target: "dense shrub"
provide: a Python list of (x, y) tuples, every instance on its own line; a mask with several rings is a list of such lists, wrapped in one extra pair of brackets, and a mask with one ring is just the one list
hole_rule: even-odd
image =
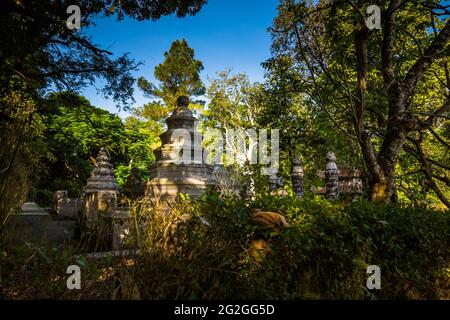
[[(5, 297), (74, 298), (82, 298), (207, 299), (450, 299), (450, 213), (445, 212), (377, 205), (361, 200), (345, 206), (338, 202), (330, 202), (319, 197), (300, 199), (289, 197), (263, 196), (250, 203), (232, 198), (220, 199), (217, 194), (207, 193), (198, 201), (185, 200), (167, 205), (155, 204), (145, 199), (134, 204), (131, 211), (135, 217), (134, 230), (128, 240), (128, 246), (141, 249), (138, 255), (126, 258), (102, 259), (87, 259), (79, 252), (67, 248), (62, 252), (32, 247), (24, 251), (5, 250), (1, 256), (4, 293)], [(256, 208), (279, 212), (285, 216), (291, 226), (280, 233), (254, 224), (251, 219), (251, 211)], [(66, 269), (69, 264), (79, 264), (82, 270), (83, 282), (81, 291), (70, 291), (65, 288)], [(368, 265), (378, 265), (381, 269), (381, 290), (369, 290), (366, 287)], [(131, 288), (130, 294), (124, 288)]]
[[(345, 207), (319, 198), (303, 199), (266, 196), (247, 206), (242, 202), (232, 199), (222, 200), (212, 193), (195, 202), (186, 201), (170, 209), (172, 215), (163, 217), (155, 214), (151, 220), (152, 233), (147, 234), (146, 250), (136, 265), (141, 290), (145, 298), (250, 298), (301, 299), (346, 298), (449, 298), (450, 238), (450, 213), (376, 205), (362, 200)], [(283, 213), (292, 226), (279, 235), (274, 232), (261, 230), (250, 222), (250, 209), (256, 207)], [(366, 287), (368, 265), (377, 265), (381, 268), (382, 278), (381, 290), (370, 291)], [(253, 247), (258, 238), (268, 244), (255, 256)], [(175, 233), (167, 233), (168, 228), (173, 231), (173, 221), (178, 221)], [(169, 241), (172, 236), (172, 247), (158, 245)], [(211, 227), (202, 223), (200, 217), (206, 219)]]

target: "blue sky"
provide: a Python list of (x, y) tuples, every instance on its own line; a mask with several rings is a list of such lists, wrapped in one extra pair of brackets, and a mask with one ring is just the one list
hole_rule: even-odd
[[(113, 18), (102, 18), (97, 20), (97, 25), (88, 30), (94, 42), (118, 55), (128, 52), (133, 59), (144, 62), (139, 71), (134, 73), (135, 77), (143, 76), (154, 82), (153, 73), (155, 66), (162, 62), (164, 58), (163, 53), (167, 51), (174, 40), (184, 38), (195, 51), (196, 58), (201, 60), (205, 66), (201, 74), (203, 80), (207, 83), (207, 77), (211, 77), (217, 72), (229, 68), (236, 72), (246, 72), (249, 76), (251, 81), (262, 81), (264, 72), (260, 64), (270, 56), (270, 35), (267, 31), (277, 13), (278, 0), (209, 0), (197, 15), (183, 18), (178, 18), (171, 16), (162, 18), (154, 22), (150, 21), (140, 22), (129, 19), (118, 21)], [(88, 98), (93, 105), (104, 108), (123, 117), (129, 114), (123, 111), (119, 112), (112, 101), (102, 98), (93, 87), (87, 87), (82, 94)], [(147, 100), (136, 87), (134, 95), (136, 106), (144, 104)]]

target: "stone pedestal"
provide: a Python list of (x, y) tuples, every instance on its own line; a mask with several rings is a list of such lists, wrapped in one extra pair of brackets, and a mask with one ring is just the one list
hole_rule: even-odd
[(269, 176), (269, 191), (272, 192), (276, 191), (278, 186), (278, 176), (275, 174), (273, 174)]
[(176, 199), (180, 193), (187, 194), (192, 198), (198, 197), (203, 194), (207, 187), (216, 184), (212, 177), (213, 166), (206, 164), (203, 159), (203, 150), (201, 144), (201, 135), (195, 129), (195, 125), (196, 119), (188, 108), (189, 100), (187, 97), (183, 96), (177, 100), (178, 107), (166, 121), (168, 130), (160, 136), (162, 143), (161, 147), (155, 151), (157, 161), (150, 169), (150, 178), (147, 184), (146, 194), (152, 198), (163, 201)]
[(22, 244), (26, 242), (41, 243), (46, 242), (48, 231), (48, 227), (51, 221), (51, 216), (34, 202), (26, 202), (21, 206), (20, 211), (11, 215), (8, 222), (8, 230), (11, 233), (7, 236), (12, 244)]
[(21, 206), (20, 211), (11, 215), (5, 230), (5, 239), (10, 242), (11, 245), (20, 245), (29, 242), (36, 244), (51, 244), (57, 246), (62, 246), (74, 239), (76, 226), (74, 221), (53, 221), (49, 213), (45, 211), (33, 202), (26, 202)]
[(123, 248), (124, 241), (130, 233), (130, 231), (133, 225), (133, 218), (128, 210), (114, 210), (107, 212), (102, 212), (100, 215), (102, 220), (102, 224), (105, 231), (105, 237), (111, 242), (111, 246), (112, 250), (122, 250)]

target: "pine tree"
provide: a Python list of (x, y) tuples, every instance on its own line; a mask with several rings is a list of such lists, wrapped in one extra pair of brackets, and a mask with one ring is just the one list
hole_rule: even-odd
[(164, 53), (165, 58), (164, 62), (158, 65), (155, 69), (155, 78), (160, 81), (158, 88), (141, 76), (138, 80), (138, 85), (144, 92), (147, 96), (163, 100), (163, 104), (154, 102), (148, 105), (147, 109), (154, 109), (155, 112), (149, 112), (153, 115), (165, 116), (164, 112), (160, 112), (161, 108), (165, 108), (169, 112), (175, 108), (177, 98), (182, 95), (186, 95), (191, 97), (202, 96), (205, 92), (205, 88), (200, 78), (200, 73), (203, 69), (203, 65), (201, 61), (194, 58), (194, 50), (189, 47), (185, 39), (180, 40), (175, 40), (168, 51)]

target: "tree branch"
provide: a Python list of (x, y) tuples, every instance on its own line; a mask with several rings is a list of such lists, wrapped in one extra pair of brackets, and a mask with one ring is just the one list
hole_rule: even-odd
[(406, 97), (410, 97), (415, 91), (417, 87), (418, 83), (426, 71), (450, 40), (450, 20), (448, 20), (444, 28), (437, 35), (429, 46), (424, 52), (423, 56), (419, 58), (415, 64), (411, 68), (408, 72), (402, 84), (402, 88), (404, 91)]

